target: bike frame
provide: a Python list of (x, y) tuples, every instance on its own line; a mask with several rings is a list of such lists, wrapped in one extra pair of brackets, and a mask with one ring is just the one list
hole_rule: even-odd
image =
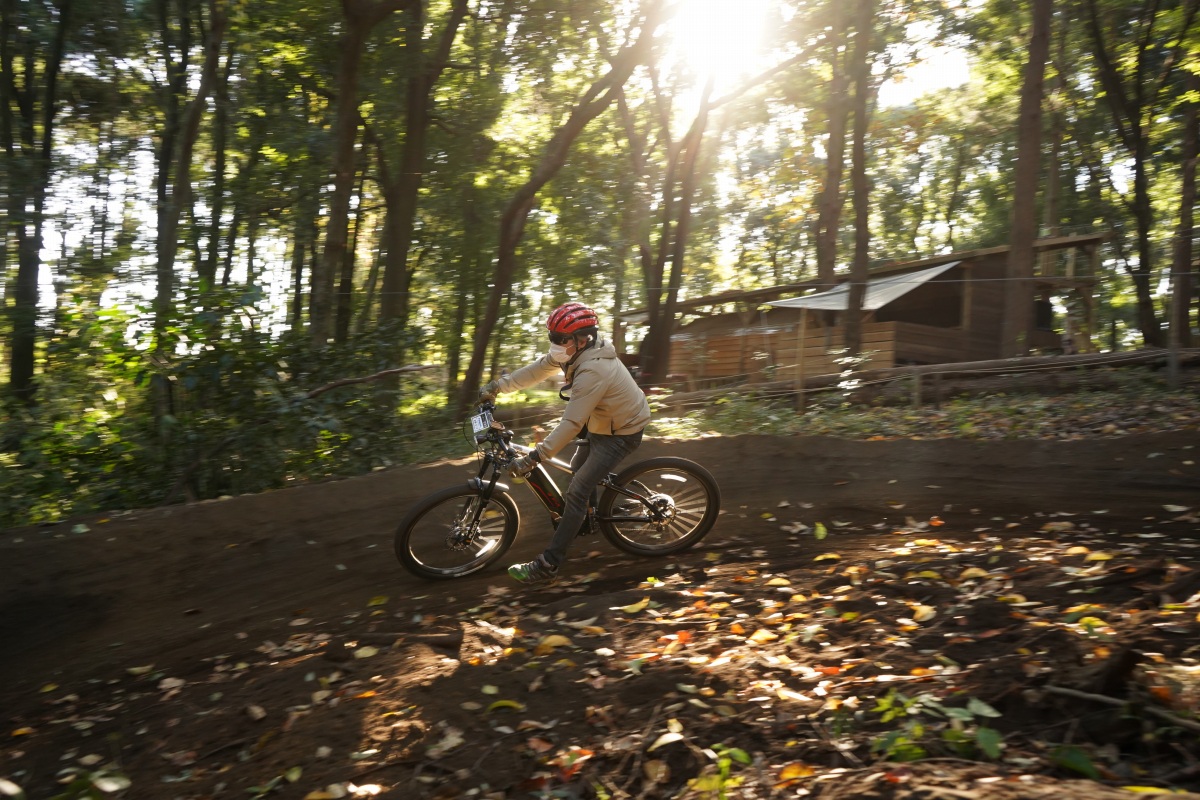
[[(547, 510), (555, 524), (560, 519), (565, 509), (564, 494), (545, 467), (551, 466), (570, 475), (575, 474), (569, 463), (555, 458), (538, 464), (524, 478), (532, 493)], [(597, 487), (609, 489), (639, 502), (646, 510), (647, 516), (596, 516), (591, 508), (588, 513), (596, 522), (629, 522), (638, 523), (655, 522), (654, 510), (647, 497), (615, 484), (616, 474), (611, 472)], [(485, 450), (479, 472), (472, 483), (485, 499), (489, 498), (496, 488), (506, 491), (509, 487), (499, 482), (501, 470), (505, 466), (493, 450)], [(511, 454), (522, 455), (531, 452), (532, 448), (513, 443), (505, 438), (504, 447)], [(576, 446), (588, 446), (587, 440), (577, 440)], [(503, 429), (505, 434), (512, 434), (507, 429)], [(490, 479), (484, 478), (491, 470)]]

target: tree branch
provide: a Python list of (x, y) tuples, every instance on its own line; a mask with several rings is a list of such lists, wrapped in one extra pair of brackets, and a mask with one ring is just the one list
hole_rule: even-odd
[(404, 367), (389, 369), (367, 376), (341, 379), (311, 390), (305, 394), (305, 399), (312, 399), (330, 390), (344, 386), (379, 380), (389, 376), (426, 370), (433, 367), (429, 365), (411, 364)]
[[(1053, 685), (1046, 685), (1041, 688), (1050, 693), (1072, 698), (1087, 700), (1112, 706), (1121, 706), (1134, 705), (1130, 701)], [(1138, 705), (1139, 709), (1171, 724), (1194, 731), (1200, 732), (1200, 722), (1182, 718), (1163, 709), (1142, 703)]]

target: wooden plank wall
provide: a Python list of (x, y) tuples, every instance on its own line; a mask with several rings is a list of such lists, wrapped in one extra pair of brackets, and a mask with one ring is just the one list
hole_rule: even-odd
[[(718, 383), (723, 379), (736, 378), (752, 382), (772, 378), (782, 379), (795, 376), (798, 362), (798, 339), (795, 325), (763, 328), (761, 333), (751, 328), (742, 328), (746, 333), (715, 331), (673, 338), (671, 371), (682, 381), (699, 388)], [(828, 351), (845, 347), (841, 328), (809, 328), (804, 343), (804, 373), (810, 375), (834, 373), (844, 369)], [(865, 368), (887, 368), (895, 365), (897, 322), (864, 324), (864, 350), (870, 351)]]
[[(678, 382), (693, 388), (702, 388), (736, 381), (756, 381), (793, 378), (797, 375), (798, 355), (796, 325), (765, 329), (742, 334), (720, 331), (696, 334), (687, 339), (676, 339), (672, 344), (672, 372)], [(956, 328), (941, 328), (907, 322), (876, 322), (865, 324), (863, 332), (867, 360), (860, 369), (884, 369), (907, 363), (931, 364), (969, 360), (966, 331)], [(841, 328), (809, 328), (804, 343), (804, 375), (832, 374), (843, 370), (844, 366), (836, 361), (845, 343)]]
[(970, 337), (967, 344), (968, 352), (964, 360), (970, 361), (1000, 358), (1005, 296), (1005, 276), (1007, 255), (1001, 254), (983, 257), (972, 262), (970, 271), (971, 285), (971, 312)]

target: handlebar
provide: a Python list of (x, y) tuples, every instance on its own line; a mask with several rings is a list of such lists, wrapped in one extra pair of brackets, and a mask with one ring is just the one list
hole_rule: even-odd
[[(492, 416), (495, 409), (494, 402), (485, 400), (477, 405), (478, 413), (474, 416), (487, 415), (488, 426), (474, 433), (474, 441), (477, 446), (481, 446), (488, 442), (494, 444), (493, 454), (499, 466), (504, 467), (513, 460), (534, 450), (534, 447), (512, 442), (516, 432)], [(570, 463), (556, 458), (551, 458), (543, 461), (542, 463), (568, 473), (573, 473)], [(588, 446), (588, 441), (584, 438), (572, 442), (577, 446)]]

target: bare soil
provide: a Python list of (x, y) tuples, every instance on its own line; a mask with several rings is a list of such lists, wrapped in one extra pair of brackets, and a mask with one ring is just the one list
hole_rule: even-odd
[[(1125, 786), (1200, 791), (1200, 432), (1193, 430), (1068, 441), (859, 441), (751, 436), (645, 443), (634, 459), (669, 453), (703, 462), (721, 483), (724, 513), (708, 539), (686, 554), (663, 560), (634, 559), (600, 538), (579, 540), (563, 579), (551, 588), (525, 589), (508, 581), (502, 566), (538, 553), (551, 531), (543, 511), (521, 491), (522, 537), (501, 564), (484, 575), (448, 583), (428, 583), (403, 573), (391, 553), (393, 525), (417, 498), (472, 475), (473, 461), (443, 462), (256, 495), (0, 532), (0, 775), (34, 798), (53, 797), (71, 780), (128, 779), (114, 798), (532, 797), (1132, 798)], [(902, 733), (927, 756), (904, 764)], [(879, 699), (895, 704), (922, 698), (889, 720)]]

